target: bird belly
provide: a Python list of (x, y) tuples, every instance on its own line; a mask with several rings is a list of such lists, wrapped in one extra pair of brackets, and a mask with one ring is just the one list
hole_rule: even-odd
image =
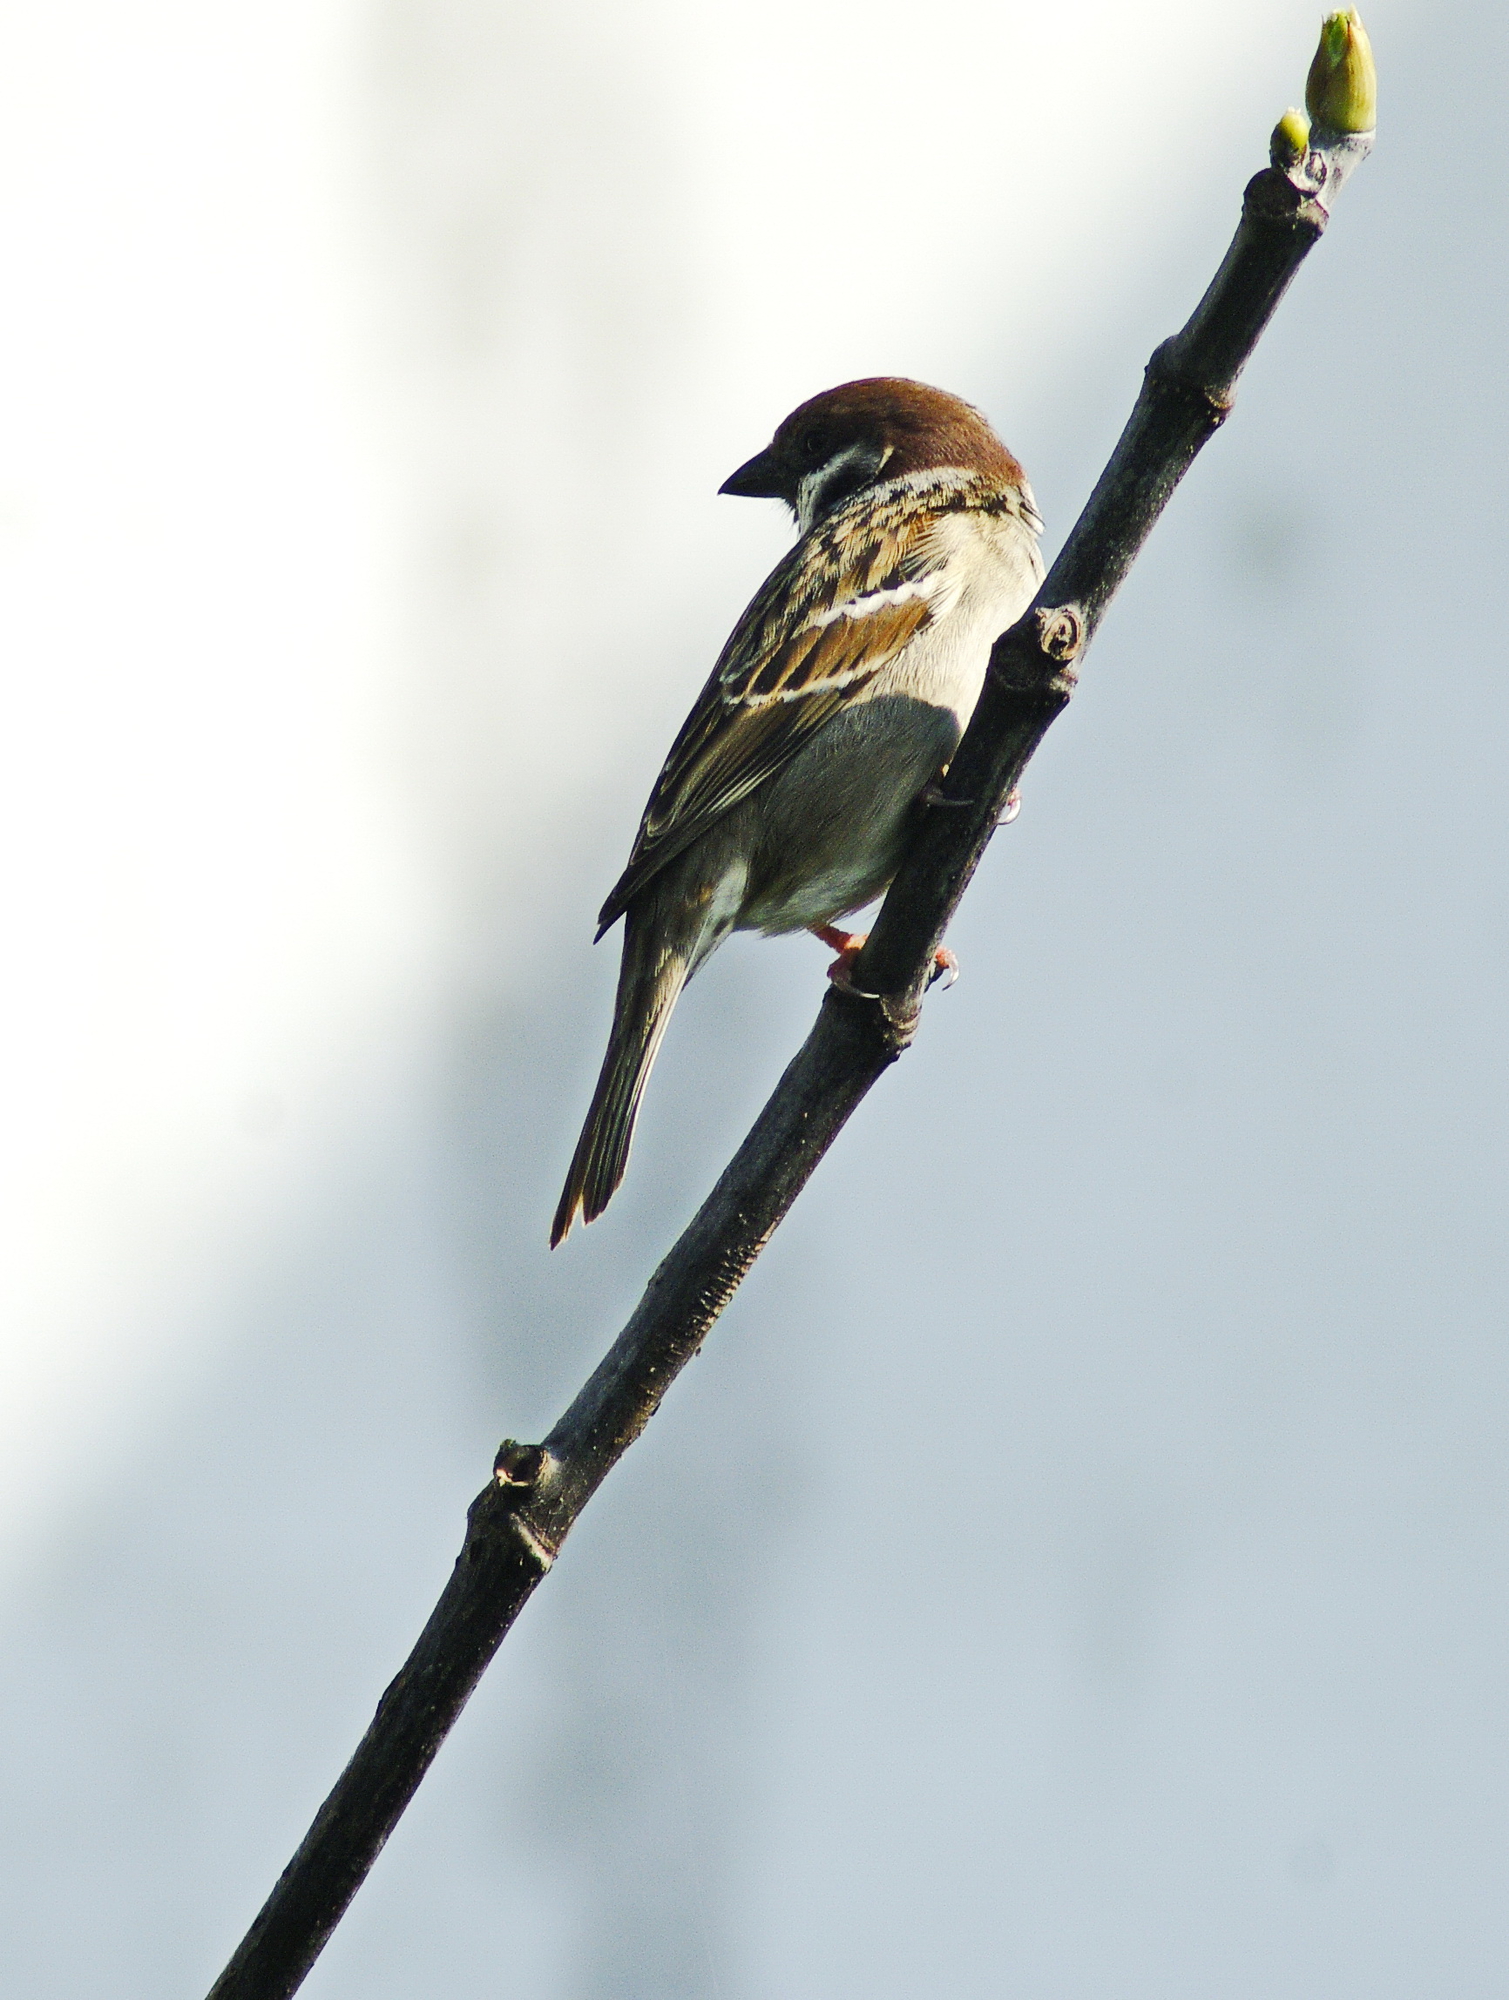
[(748, 803), (757, 815), (749, 877), (738, 927), (774, 934), (810, 928), (857, 909), (881, 894), (898, 867), (916, 797), (952, 756), (962, 729), (954, 708), (893, 693), (857, 703), (833, 718), (793, 760)]

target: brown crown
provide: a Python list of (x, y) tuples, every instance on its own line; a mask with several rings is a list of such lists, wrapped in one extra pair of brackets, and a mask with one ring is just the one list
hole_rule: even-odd
[(977, 410), (952, 394), (905, 378), (876, 377), (843, 384), (805, 401), (780, 424), (769, 446), (730, 477), (721, 491), (782, 498), (794, 506), (802, 478), (854, 444), (872, 447), (878, 463), (877, 477), (887, 479), (932, 467), (957, 467), (980, 472), (1004, 484), (1021, 485), (1024, 471)]

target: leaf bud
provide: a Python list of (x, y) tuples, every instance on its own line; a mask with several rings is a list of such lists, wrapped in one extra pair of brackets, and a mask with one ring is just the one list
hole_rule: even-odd
[(1306, 89), (1306, 104), (1314, 126), (1336, 134), (1371, 133), (1376, 123), (1376, 72), (1369, 40), (1356, 9), (1325, 16), (1319, 45), (1310, 69)]
[(1286, 172), (1304, 159), (1309, 149), (1310, 121), (1307, 115), (1299, 109), (1290, 107), (1275, 126), (1270, 143), (1270, 156), (1275, 167)]

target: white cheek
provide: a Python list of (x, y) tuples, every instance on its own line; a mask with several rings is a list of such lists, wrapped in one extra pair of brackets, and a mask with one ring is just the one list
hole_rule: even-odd
[(804, 534), (809, 530), (815, 517), (816, 506), (820, 496), (825, 467), (817, 472), (805, 476), (798, 485), (796, 505), (798, 533)]

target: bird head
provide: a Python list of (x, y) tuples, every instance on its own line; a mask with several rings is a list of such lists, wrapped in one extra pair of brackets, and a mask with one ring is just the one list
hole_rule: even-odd
[(943, 467), (985, 474), (1005, 484), (1023, 485), (1022, 469), (977, 410), (951, 394), (908, 379), (880, 377), (846, 383), (804, 402), (779, 425), (769, 446), (736, 470), (718, 489), (728, 495), (781, 498), (792, 510), (803, 531), (872, 485), (908, 474)]

